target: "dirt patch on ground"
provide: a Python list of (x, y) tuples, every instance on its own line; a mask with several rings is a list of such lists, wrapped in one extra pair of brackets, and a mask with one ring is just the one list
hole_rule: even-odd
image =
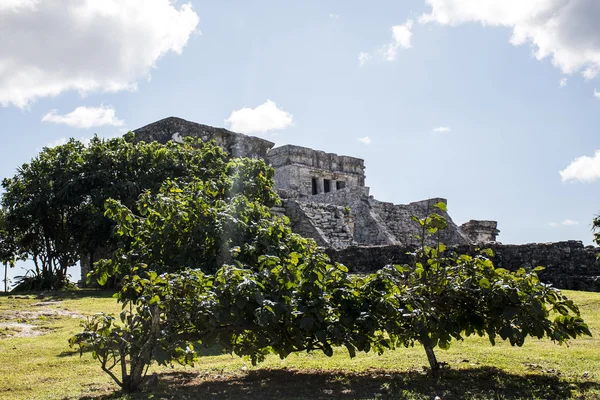
[(41, 335), (46, 332), (36, 329), (40, 327), (33, 325), (24, 323), (10, 322), (2, 322), (0, 325), (0, 338), (21, 337), (31, 337)]
[(43, 301), (38, 303), (28, 304), (23, 304), (23, 307), (19, 309), (5, 310), (0, 311), (0, 339), (14, 337), (29, 337), (42, 335), (52, 330), (45, 326), (43, 322), (59, 318), (76, 318), (81, 319), (85, 317), (78, 313), (61, 308), (61, 301)]
[(28, 320), (32, 320), (48, 318), (64, 317), (79, 318), (84, 318), (83, 315), (66, 310), (58, 309), (53, 309), (45, 308), (40, 310), (32, 311), (18, 311), (4, 312), (0, 313), (0, 317), (8, 320), (21, 319)]

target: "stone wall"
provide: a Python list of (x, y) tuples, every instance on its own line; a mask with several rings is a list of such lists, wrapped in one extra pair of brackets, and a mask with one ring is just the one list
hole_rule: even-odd
[(161, 143), (165, 143), (171, 140), (176, 141), (181, 141), (183, 137), (189, 136), (201, 138), (204, 142), (214, 140), (218, 146), (222, 148), (233, 157), (238, 157), (261, 158), (266, 160), (268, 151), (275, 145), (272, 142), (259, 138), (236, 133), (223, 128), (217, 128), (188, 121), (180, 118), (172, 117), (168, 117), (135, 130), (135, 140), (148, 142), (157, 141)]
[(269, 150), (268, 155), (269, 162), (275, 169), (275, 177), (276, 189), (282, 191), (289, 197), (306, 197), (315, 194), (333, 192), (346, 187), (363, 187), (365, 182), (364, 163), (362, 159), (334, 154), (293, 145), (286, 145)]
[(369, 202), (369, 188), (365, 187), (356, 187), (352, 188), (347, 188), (330, 193), (319, 194), (306, 199), (297, 199), (300, 201), (307, 201), (324, 204), (333, 204), (344, 207), (349, 207), (355, 219), (354, 239), (358, 244), (375, 245), (397, 244), (396, 239), (389, 231), (385, 223), (373, 210)]
[[(562, 289), (582, 290), (600, 292), (600, 266), (597, 257), (600, 252), (600, 248), (592, 246), (584, 247), (581, 241), (565, 241), (561, 242), (515, 245), (506, 245), (498, 243), (494, 243), (484, 246), (493, 250), (495, 255), (492, 259), (495, 266), (514, 271), (520, 268), (530, 270), (537, 266), (544, 266), (545, 270), (538, 273), (541, 280)], [(407, 253), (414, 251), (415, 246), (408, 246), (393, 245), (391, 246), (355, 246), (337, 250), (330, 249), (326, 250), (332, 261), (344, 264), (353, 272), (372, 272), (388, 264), (407, 264), (411, 262), (411, 258)], [(477, 255), (477, 245), (463, 245), (450, 248), (461, 254)]]
[(461, 231), (469, 238), (472, 243), (487, 243), (496, 241), (497, 236), (500, 232), (497, 228), (497, 221), (474, 220), (470, 220), (460, 226)]
[(330, 204), (323, 204), (307, 202), (303, 203), (293, 200), (283, 200), (283, 207), (289, 219), (293, 231), (305, 237), (313, 238), (319, 246), (336, 249), (340, 249), (350, 246), (357, 245), (353, 238), (355, 228), (354, 219), (345, 207), (338, 206)]
[(405, 246), (412, 245), (417, 245), (421, 241), (416, 237), (423, 235), (421, 227), (412, 217), (424, 218), (434, 212), (444, 217), (448, 224), (447, 229), (440, 231), (440, 237), (442, 242), (450, 245), (465, 244), (470, 243), (469, 239), (463, 235), (459, 228), (452, 220), (448, 213), (433, 207), (433, 205), (439, 202), (447, 204), (447, 200), (442, 198), (436, 198), (405, 204), (395, 204), (379, 201), (371, 197), (369, 202), (374, 211), (385, 223), (388, 229), (394, 236), (397, 243)]

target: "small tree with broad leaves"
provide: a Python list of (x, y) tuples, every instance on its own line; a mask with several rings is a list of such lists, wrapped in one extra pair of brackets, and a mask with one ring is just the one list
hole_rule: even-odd
[[(126, 392), (139, 391), (150, 363), (192, 365), (197, 358), (199, 346), (219, 346), (240, 356), (249, 356), (254, 364), (271, 352), (283, 358), (297, 351), (320, 351), (331, 357), (336, 346), (345, 346), (351, 358), (359, 351), (382, 351), (418, 343), (423, 345), (433, 372), (441, 368), (434, 352), (435, 347), (448, 348), (452, 340), (472, 335), (487, 335), (493, 345), (498, 337), (520, 347), (527, 336), (546, 337), (561, 343), (581, 335), (590, 334), (575, 305), (557, 290), (540, 282), (534, 272), (520, 270), (515, 273), (495, 268), (487, 252), (475, 257), (453, 254), (440, 243), (433, 247), (423, 245), (416, 251), (412, 265), (391, 265), (364, 277), (352, 276), (344, 266), (332, 263), (316, 247), (315, 243), (292, 233), (285, 219), (271, 216), (262, 190), (246, 181), (251, 192), (218, 190), (209, 182), (165, 183), (159, 193), (142, 195), (136, 208), (146, 210), (138, 217), (118, 202), (108, 202), (107, 214), (115, 221), (119, 234), (131, 242), (109, 262), (98, 267), (102, 274), (124, 273), (123, 286), (117, 297), (124, 307), (118, 323), (113, 316), (98, 314), (84, 323), (84, 331), (71, 339), (71, 345), (90, 350), (101, 366)], [(435, 235), (447, 225), (441, 216), (434, 213), (422, 219), (416, 218), (424, 235)], [(258, 185), (272, 186), (271, 175), (255, 164), (247, 166), (256, 172)]]
[[(491, 259), (493, 252), (488, 249), (476, 256), (460, 255), (448, 249), (439, 241), (432, 247), (426, 245), (425, 236), (439, 237), (439, 231), (447, 226), (446, 220), (437, 213), (433, 212), (422, 219), (414, 218), (420, 225), (422, 245), (413, 255), (414, 262), (410, 265), (388, 266), (367, 280), (368, 285), (381, 288), (374, 295), (387, 305), (381, 318), (388, 333), (392, 334), (399, 344), (407, 346), (418, 342), (424, 347), (432, 372), (441, 368), (433, 350), (437, 347), (447, 350), (453, 339), (460, 340), (471, 335), (487, 336), (493, 346), (498, 338), (509, 341), (511, 345), (522, 346), (527, 336), (539, 338), (546, 337), (560, 344), (565, 343), (568, 339), (591, 333), (581, 317), (577, 306), (557, 289), (548, 284), (540, 282), (536, 274), (543, 267), (538, 267), (529, 272), (523, 269), (513, 272), (500, 268), (495, 268)], [(433, 206), (445, 211), (446, 205), (440, 202)]]

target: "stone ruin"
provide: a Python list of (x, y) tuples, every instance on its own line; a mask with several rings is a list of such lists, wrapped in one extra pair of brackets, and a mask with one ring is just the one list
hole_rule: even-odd
[[(376, 270), (387, 264), (410, 262), (406, 254), (413, 251), (419, 243), (415, 236), (420, 235), (420, 226), (412, 219), (412, 215), (422, 218), (434, 210), (431, 206), (438, 202), (447, 203), (445, 198), (434, 198), (406, 204), (395, 204), (376, 200), (365, 185), (365, 169), (364, 160), (293, 145), (274, 147), (274, 143), (266, 140), (196, 123), (173, 117), (169, 117), (135, 130), (135, 140), (166, 142), (170, 140), (179, 141), (186, 136), (198, 137), (205, 141), (213, 140), (233, 157), (262, 158), (275, 169), (275, 187), (282, 200), (281, 206), (273, 209), (275, 213), (289, 217), (293, 232), (313, 239), (324, 248), (332, 260), (346, 265), (351, 271), (364, 272)], [(524, 268), (530, 269), (540, 265), (547, 267), (540, 275), (541, 279), (560, 288), (600, 291), (600, 266), (597, 260), (598, 248), (591, 246), (584, 247), (581, 241), (574, 241), (545, 244), (506, 245), (495, 242), (499, 232), (496, 221), (471, 220), (459, 226), (454, 223), (448, 213), (435, 209), (437, 213), (445, 217), (449, 227), (441, 232), (442, 242), (464, 253), (475, 254), (481, 246), (493, 248), (495, 265), (510, 269)], [(89, 269), (89, 263), (82, 261), (82, 274)]]
[[(205, 141), (213, 140), (233, 157), (262, 158), (275, 169), (275, 188), (282, 200), (282, 205), (273, 211), (288, 217), (295, 232), (314, 239), (321, 246), (326, 248), (343, 249), (352, 246), (394, 245), (407, 246), (416, 244), (415, 236), (419, 234), (419, 226), (412, 219), (412, 214), (422, 218), (433, 211), (433, 204), (447, 201), (440, 197), (403, 205), (381, 202), (369, 195), (369, 188), (365, 186), (365, 165), (362, 159), (334, 154), (294, 145), (284, 145), (276, 148), (270, 141), (192, 122), (173, 117), (169, 117), (133, 131), (136, 140), (166, 142), (170, 140), (180, 140), (185, 136), (198, 137)], [(478, 221), (472, 220), (461, 226), (457, 226), (447, 213), (439, 211), (448, 221), (448, 229), (442, 232), (442, 241), (448, 245), (459, 245), (495, 242), (498, 232), (496, 221)]]

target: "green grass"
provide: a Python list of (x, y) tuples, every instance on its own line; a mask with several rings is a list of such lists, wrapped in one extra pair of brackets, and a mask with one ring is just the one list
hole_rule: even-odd
[[(387, 352), (381, 356), (374, 354), (360, 354), (354, 359), (349, 358), (346, 351), (340, 349), (330, 358), (318, 353), (293, 355), (284, 360), (272, 355), (257, 367), (252, 367), (249, 361), (226, 354), (216, 355), (208, 353), (199, 360), (196, 368), (153, 368), (159, 378), (158, 385), (146, 388), (144, 393), (129, 397), (122, 395), (89, 354), (80, 355), (68, 347), (67, 338), (80, 331), (79, 318), (71, 318), (68, 314), (90, 315), (100, 311), (118, 313), (121, 307), (106, 293), (84, 291), (58, 295), (40, 300), (35, 298), (19, 299), (0, 297), (0, 323), (18, 320), (46, 333), (35, 337), (15, 337), (12, 329), (0, 335), (0, 399), (148, 399), (186, 399), (207, 398), (228, 399), (249, 398), (272, 399), (375, 399), (382, 398), (405, 399), (431, 399), (436, 396), (445, 399), (564, 399), (568, 398), (600, 399), (600, 293), (564, 292), (581, 307), (582, 314), (594, 336), (570, 341), (569, 346), (559, 346), (547, 340), (528, 339), (522, 348), (513, 348), (506, 342), (491, 346), (486, 338), (469, 338), (463, 342), (455, 342), (448, 351), (437, 350), (438, 359), (448, 365), (437, 378), (429, 375), (425, 368), (427, 361), (423, 350), (418, 347)], [(46, 312), (42, 319), (36, 316), (40, 309), (58, 311), (61, 316)], [(51, 299), (59, 302), (40, 306), (34, 304)]]

